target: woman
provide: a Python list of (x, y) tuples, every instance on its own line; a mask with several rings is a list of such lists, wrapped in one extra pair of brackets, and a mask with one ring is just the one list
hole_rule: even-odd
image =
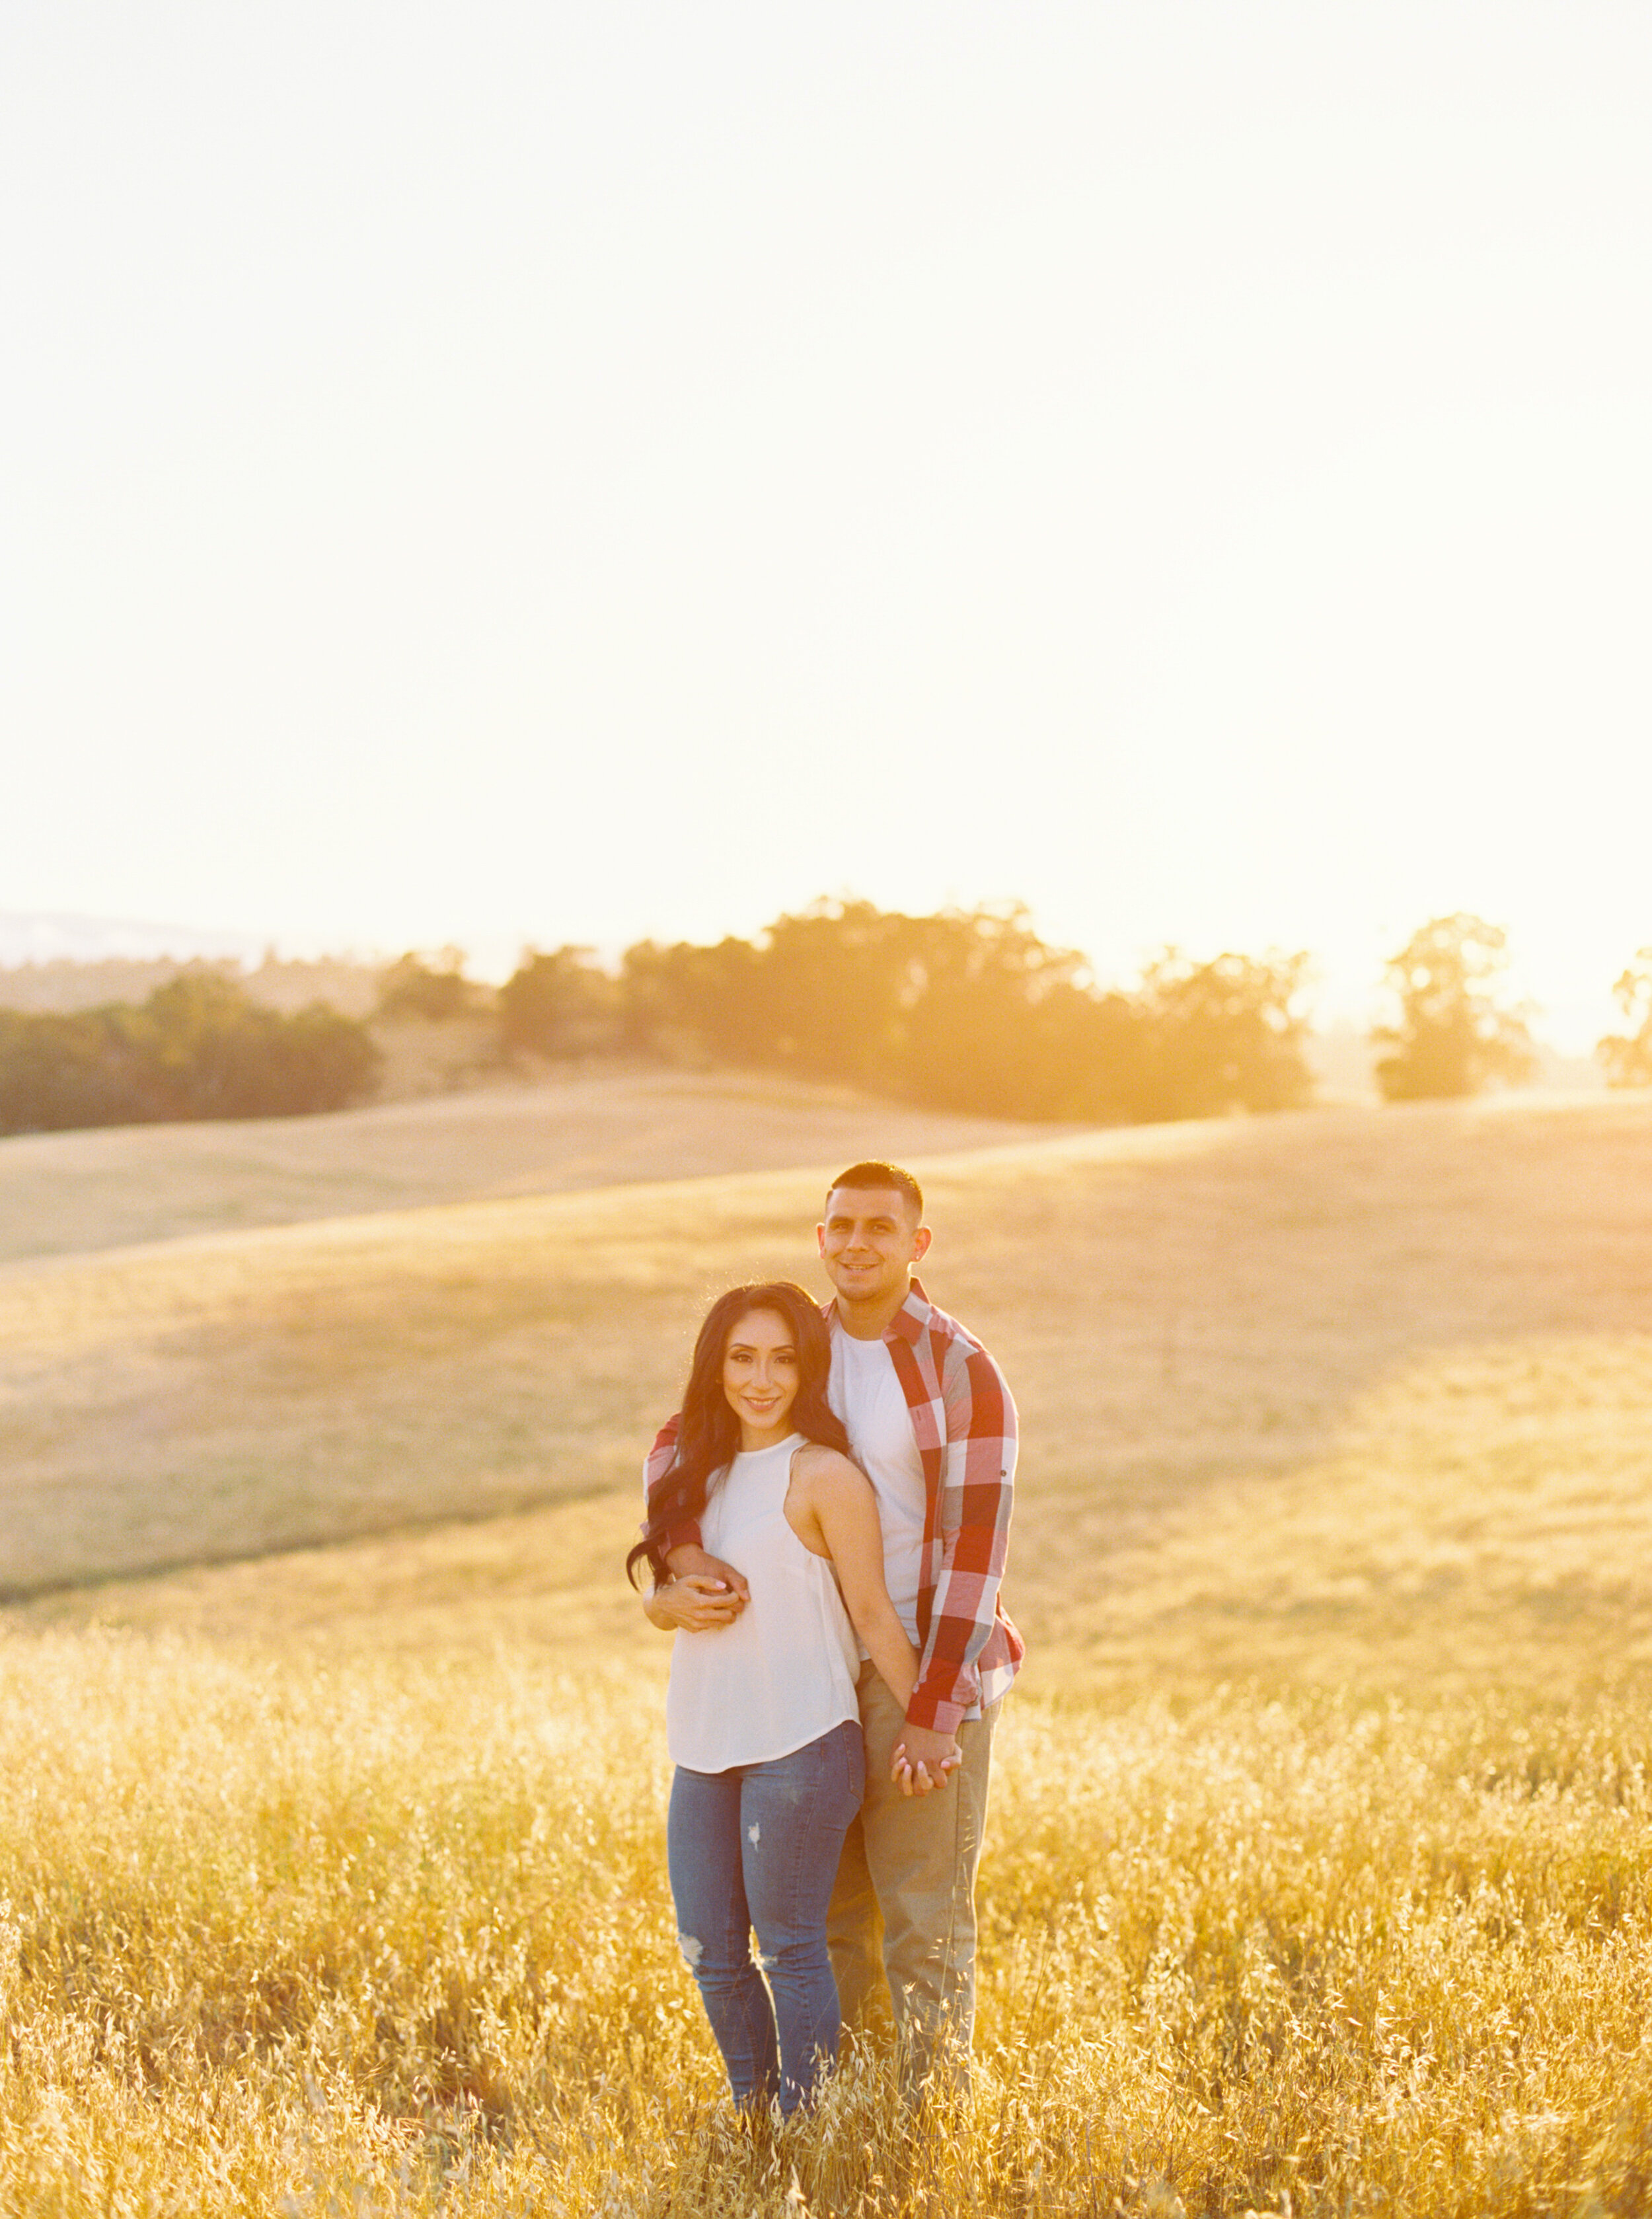
[[(673, 1464), (654, 1491), (643, 1537), (628, 1559), (628, 1572), (645, 1558), (661, 1572), (667, 1528), (696, 1519), (706, 1549), (742, 1569), (752, 1592), (745, 1609), (717, 1630), (677, 1631), (668, 1700), (668, 1744), (676, 1767), (668, 1811), (668, 1863), (680, 1936), (739, 2104), (762, 2104), (776, 2094), (785, 2114), (804, 2103), (838, 2046), (839, 2011), (824, 1924), (843, 1838), (864, 1793), (864, 1756), (856, 1691), (860, 1638), (903, 1709), (917, 1680), (917, 1658), (885, 1589), (881, 1534), (872, 1484), (848, 1458), (846, 1431), (827, 1402), (830, 1343), (819, 1309), (803, 1289), (787, 1282), (736, 1287), (712, 1305), (697, 1339)], [(676, 1625), (664, 1587), (646, 1607), (656, 1625)]]

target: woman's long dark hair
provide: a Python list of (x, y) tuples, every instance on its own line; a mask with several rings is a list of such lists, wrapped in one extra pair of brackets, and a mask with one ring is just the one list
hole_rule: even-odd
[(683, 1393), (674, 1461), (650, 1489), (643, 1536), (627, 1555), (626, 1570), (634, 1585), (638, 1563), (647, 1560), (659, 1579), (668, 1576), (663, 1559), (667, 1533), (699, 1519), (705, 1508), (711, 1478), (740, 1451), (741, 1424), (724, 1390), (722, 1374), (730, 1335), (741, 1319), (753, 1311), (767, 1311), (782, 1317), (790, 1330), (798, 1358), (798, 1388), (789, 1414), (791, 1430), (848, 1455), (849, 1446), (846, 1429), (826, 1400), (830, 1369), (830, 1337), (819, 1308), (804, 1288), (791, 1281), (748, 1284), (730, 1290), (712, 1303), (697, 1337), (689, 1378)]

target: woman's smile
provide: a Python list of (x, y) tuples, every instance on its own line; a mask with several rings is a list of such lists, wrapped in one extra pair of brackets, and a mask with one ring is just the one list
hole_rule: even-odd
[(742, 1450), (749, 1451), (771, 1445), (786, 1436), (789, 1417), (798, 1392), (799, 1371), (797, 1349), (789, 1321), (777, 1313), (755, 1309), (738, 1321), (728, 1337), (721, 1380), (726, 1401), (741, 1421)]

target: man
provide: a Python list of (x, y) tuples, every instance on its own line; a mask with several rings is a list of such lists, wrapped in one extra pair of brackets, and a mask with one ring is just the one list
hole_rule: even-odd
[[(858, 1688), (866, 1749), (866, 1799), (846, 1842), (829, 1919), (832, 1962), (846, 2024), (859, 2020), (878, 1980), (879, 1932), (906, 2085), (913, 2090), (936, 2065), (967, 2056), (974, 2015), (975, 1880), (984, 1834), (992, 1730), (1025, 1647), (1000, 1604), (1016, 1451), (1016, 1411), (1000, 1371), (981, 1344), (929, 1302), (912, 1272), (932, 1243), (919, 1185), (908, 1172), (885, 1162), (860, 1162), (829, 1190), (817, 1243), (835, 1296), (825, 1312), (834, 1346), (830, 1399), (878, 1495), (890, 1598), (920, 1654), (920, 1680), (904, 1716), (871, 1663), (862, 1665)], [(700, 1629), (729, 1621), (749, 1594), (740, 1572), (703, 1551), (697, 1526), (673, 1531), (665, 1558), (673, 1579), (659, 1597), (675, 1623)], [(645, 1470), (650, 1487), (670, 1467), (675, 1420), (658, 1438)]]

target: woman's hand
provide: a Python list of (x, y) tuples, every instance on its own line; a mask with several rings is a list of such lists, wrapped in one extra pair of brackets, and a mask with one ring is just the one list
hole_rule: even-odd
[(676, 1578), (655, 1588), (643, 1603), (649, 1621), (661, 1630), (713, 1631), (730, 1624), (745, 1607), (744, 1599), (721, 1578), (697, 1573)]
[(950, 1773), (962, 1762), (962, 1750), (953, 1737), (908, 1724), (892, 1752), (890, 1778), (905, 1797), (920, 1796), (946, 1786)]
[(735, 1594), (742, 1605), (749, 1600), (749, 1586), (739, 1569), (711, 1554), (697, 1544), (680, 1544), (668, 1551), (664, 1560), (667, 1571), (674, 1579), (680, 1580), (694, 1574), (724, 1583)]

